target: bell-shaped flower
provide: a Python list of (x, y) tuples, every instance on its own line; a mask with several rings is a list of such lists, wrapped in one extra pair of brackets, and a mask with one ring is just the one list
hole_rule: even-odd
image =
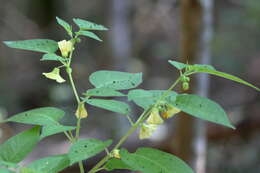
[(62, 57), (66, 57), (64, 58), (68, 57), (69, 53), (73, 50), (73, 43), (70, 41), (63, 40), (58, 42), (58, 46), (62, 55)]
[(181, 110), (171, 105), (167, 105), (167, 110), (165, 111), (161, 114), (164, 119), (167, 119), (172, 117), (176, 114), (180, 112)]
[(139, 139), (142, 139), (140, 140), (150, 138), (155, 130), (157, 129), (157, 125), (153, 124), (147, 124), (143, 123), (140, 129), (139, 135)]
[(149, 124), (154, 124), (158, 125), (163, 123), (164, 122), (159, 113), (159, 110), (157, 108), (153, 108), (147, 120), (145, 121)]
[(54, 68), (51, 72), (47, 73), (42, 73), (45, 77), (53, 80), (56, 80), (56, 82), (61, 83), (65, 82), (65, 81), (60, 75), (60, 69), (58, 68)]
[(85, 104), (83, 103), (79, 103), (75, 114), (77, 118), (86, 118), (88, 115), (87, 111), (85, 107)]

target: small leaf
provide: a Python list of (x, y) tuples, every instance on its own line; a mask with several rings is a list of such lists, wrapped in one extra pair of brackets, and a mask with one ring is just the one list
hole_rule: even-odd
[(2, 144), (0, 146), (0, 160), (7, 162), (17, 163), (23, 160), (32, 150), (40, 139), (40, 134), (39, 136), (40, 131), (40, 127), (34, 127), (34, 128), (24, 131), (10, 138)]
[(97, 154), (104, 150), (104, 149), (110, 145), (111, 145), (112, 141), (110, 140), (104, 142), (96, 139), (80, 139), (72, 145), (69, 151), (68, 155), (70, 159), (70, 165), (71, 165), (82, 160), (84, 160), (96, 155)]
[(168, 62), (179, 70), (181, 70), (187, 67), (188, 65), (180, 62), (169, 60)]
[[(128, 100), (131, 101), (135, 101), (133, 102), (144, 109), (148, 109), (149, 108), (157, 102), (167, 90), (149, 90), (138, 89), (134, 90), (131, 90), (128, 94)], [(171, 91), (166, 95), (169, 95), (163, 100), (167, 102), (172, 102), (176, 99), (177, 93)]]
[(135, 170), (126, 164), (120, 159), (113, 158), (109, 160), (108, 160), (104, 166), (105, 170), (110, 171), (117, 169), (122, 169), (133, 170)]
[(26, 166), (28, 168), (37, 172), (42, 173), (56, 173), (61, 171), (70, 165), (70, 161), (68, 155), (64, 154), (60, 155), (56, 155), (47, 157), (37, 160), (34, 161)]
[(109, 97), (124, 96), (126, 96), (120, 92), (113, 89), (107, 88), (93, 88), (95, 89), (90, 89), (85, 92), (87, 93), (84, 93), (84, 95), (89, 96), (94, 96)]
[(95, 99), (86, 99), (88, 100), (83, 100), (87, 103), (93, 106), (94, 106), (108, 110), (119, 113), (125, 114), (129, 114), (130, 110), (129, 104), (128, 106), (126, 103), (114, 100)]
[(196, 95), (186, 94), (182, 94), (177, 96), (175, 103), (174, 101), (174, 106), (183, 111), (189, 114), (198, 118), (229, 127), (234, 129), (235, 128), (230, 122), (225, 112), (221, 106), (214, 102), (206, 98), (201, 97)]
[(73, 37), (72, 30), (71, 24), (70, 26), (66, 21), (65, 21), (58, 17), (56, 17), (57, 23), (60, 25), (66, 30), (70, 37)]
[(92, 22), (84, 20), (77, 18), (78, 19), (73, 19), (74, 23), (82, 30), (99, 30), (101, 31), (108, 30), (107, 28), (102, 25), (96, 24)]
[(102, 70), (103, 71), (98, 71), (91, 74), (89, 78), (90, 81), (92, 85), (93, 85), (97, 88), (109, 88), (117, 90), (121, 90), (134, 88), (138, 86), (138, 85), (142, 83), (142, 73), (130, 73), (114, 71), (110, 71)]
[(50, 54), (44, 54), (42, 58), (41, 57), (41, 61), (64, 61), (65, 59), (53, 53), (48, 53)]
[(92, 32), (88, 31), (80, 31), (76, 33), (79, 35), (80, 35), (88, 37), (94, 39), (98, 41), (101, 41), (102, 43), (102, 41), (97, 35)]
[(19, 113), (13, 116), (6, 120), (4, 121), (7, 122), (15, 122), (28, 124), (39, 125), (46, 125), (57, 124), (58, 121), (64, 116), (65, 112), (60, 109), (52, 107), (44, 107), (42, 108), (38, 108), (30, 110), (25, 112)]
[(190, 167), (184, 162), (180, 159), (171, 154), (154, 149), (150, 148), (140, 148), (134, 153), (130, 153), (125, 150), (121, 150), (120, 155), (122, 156), (122, 160), (125, 164), (130, 166), (131, 169), (135, 171), (136, 170), (140, 171), (143, 173), (194, 173)]
[(4, 168), (0, 168), (0, 173), (14, 173), (14, 172), (8, 169)]
[(65, 126), (58, 124), (57, 125), (53, 124), (51, 125), (49, 125), (42, 127), (41, 135), (41, 139), (45, 138), (45, 137), (60, 133), (67, 131), (73, 130), (77, 128), (74, 126)]
[(39, 52), (48, 53), (53, 53), (58, 49), (58, 45), (56, 41), (45, 39), (32, 39), (34, 40), (29, 40), (11, 41), (4, 41), (4, 42), (8, 47), (13, 48), (19, 49), (28, 50)]

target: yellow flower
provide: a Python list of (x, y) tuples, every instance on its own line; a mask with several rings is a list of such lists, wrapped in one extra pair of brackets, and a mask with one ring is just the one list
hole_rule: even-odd
[(171, 118), (171, 117), (180, 112), (180, 109), (177, 108), (171, 105), (170, 104), (167, 108), (167, 110), (162, 113), (162, 117), (165, 119)]
[(118, 159), (122, 158), (120, 156), (120, 152), (119, 154), (120, 150), (118, 149), (114, 149), (116, 150), (113, 150), (111, 154), (113, 155), (111, 156)]
[(159, 113), (159, 110), (157, 108), (153, 108), (150, 115), (147, 120), (146, 122), (149, 124), (154, 124), (158, 125), (163, 123), (163, 119), (161, 117)]
[(60, 75), (60, 69), (58, 68), (54, 68), (51, 72), (47, 73), (42, 73), (45, 77), (53, 80), (56, 80), (56, 82), (61, 83), (65, 82), (65, 81)]
[(77, 118), (85, 118), (88, 116), (87, 109), (86, 111), (84, 103), (79, 103), (75, 114)]
[(58, 42), (58, 46), (62, 55), (62, 57), (66, 57), (64, 58), (68, 57), (69, 53), (73, 50), (73, 43), (70, 41), (63, 40)]
[(142, 124), (141, 128), (140, 129), (139, 135), (139, 139), (142, 139), (140, 140), (150, 138), (155, 130), (157, 129), (157, 125), (153, 124)]

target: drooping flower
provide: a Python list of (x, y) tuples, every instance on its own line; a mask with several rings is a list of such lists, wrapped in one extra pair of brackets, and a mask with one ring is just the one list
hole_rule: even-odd
[(139, 135), (139, 139), (142, 139), (140, 140), (150, 138), (155, 130), (157, 129), (157, 125), (153, 124), (147, 124), (143, 123), (140, 129)]
[(79, 103), (76, 111), (75, 114), (77, 118), (86, 118), (88, 115), (87, 111), (85, 107), (85, 104), (83, 103)]
[(167, 107), (165, 111), (163, 112), (162, 112), (161, 116), (165, 119), (171, 118), (172, 117), (176, 114), (180, 112), (181, 110), (171, 105), (167, 105)]
[(63, 40), (58, 42), (58, 46), (62, 55), (62, 57), (66, 57), (64, 58), (68, 57), (69, 53), (73, 50), (73, 43), (71, 41)]
[(60, 69), (58, 68), (54, 68), (51, 72), (47, 73), (42, 73), (45, 77), (56, 81), (56, 82), (61, 83), (65, 82), (65, 81), (60, 75)]
[(159, 113), (159, 110), (157, 108), (153, 108), (146, 122), (149, 124), (154, 124), (158, 125), (163, 123), (163, 119), (161, 117)]

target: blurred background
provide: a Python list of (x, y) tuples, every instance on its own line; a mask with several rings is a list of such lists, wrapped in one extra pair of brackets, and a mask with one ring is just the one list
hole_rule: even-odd
[[(105, 25), (109, 30), (105, 32), (95, 32), (105, 41), (99, 42), (89, 39), (83, 39), (76, 50), (73, 67), (77, 87), (80, 93), (92, 87), (88, 81), (88, 75), (95, 71), (103, 69), (133, 72), (143, 72), (144, 81), (140, 87), (146, 89), (167, 89), (179, 73), (167, 62), (169, 59), (183, 62), (211, 64), (219, 70), (233, 74), (260, 87), (260, 31), (260, 0), (119, 0), (73, 0), (0, 0), (0, 40), (20, 40), (38, 38), (46, 38), (58, 41), (68, 38), (62, 28), (56, 24), (55, 16), (58, 16), (72, 24), (72, 19), (77, 17)], [(191, 165), (197, 173), (260, 173), (260, 95), (255, 90), (224, 79), (205, 75), (194, 76), (190, 91), (209, 98), (219, 103), (226, 111), (232, 122), (238, 129), (234, 130), (210, 123), (196, 120), (185, 115), (179, 115), (167, 121), (151, 139), (139, 141), (137, 133), (131, 136), (123, 146), (134, 152), (138, 146), (150, 146), (176, 154)], [(34, 108), (46, 106), (55, 106), (67, 111), (66, 116), (63, 120), (63, 124), (70, 125), (75, 124), (74, 112), (76, 108), (74, 97), (69, 84), (58, 84), (43, 77), (42, 72), (50, 72), (57, 64), (50, 62), (40, 62), (41, 54), (7, 48), (4, 44), (0, 43), (0, 118), (5, 118), (19, 112)], [(111, 138), (115, 141), (129, 128), (129, 124), (124, 116), (88, 106), (89, 116), (82, 124), (81, 137), (88, 138), (95, 137), (103, 140)], [(62, 134), (44, 139), (28, 158), (21, 164), (52, 154), (66, 153), (69, 145)], [(15, 134), (29, 127), (27, 125), (8, 124), (0, 124), (0, 143)], [(136, 119), (142, 110), (132, 104), (131, 118)], [(83, 163), (88, 170), (104, 153)], [(69, 168), (63, 172), (79, 172), (77, 166)]]

